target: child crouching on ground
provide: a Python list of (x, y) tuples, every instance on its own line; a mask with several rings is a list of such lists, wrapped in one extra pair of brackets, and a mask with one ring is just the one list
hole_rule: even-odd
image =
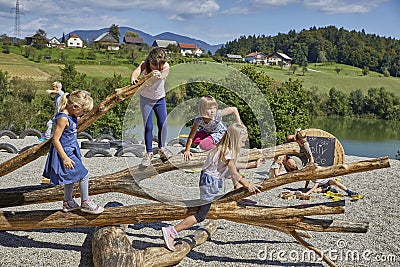
[(307, 191), (304, 195), (309, 195), (313, 192), (318, 193), (323, 191), (323, 189), (328, 187), (329, 186), (334, 185), (338, 187), (342, 190), (346, 192), (348, 196), (352, 197), (355, 196), (360, 195), (356, 192), (352, 191), (345, 186), (341, 183), (333, 178), (325, 178), (323, 179), (317, 179), (313, 181), (314, 183), (313, 187)]

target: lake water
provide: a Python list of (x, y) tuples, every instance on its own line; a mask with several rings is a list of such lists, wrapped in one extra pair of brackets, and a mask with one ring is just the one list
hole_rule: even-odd
[[(396, 153), (400, 148), (400, 122), (369, 119), (347, 118), (338, 118), (316, 117), (312, 119), (310, 128), (317, 128), (328, 132), (335, 136), (339, 140), (343, 147), (346, 155), (362, 156), (374, 158), (386, 156), (395, 160)], [(167, 141), (174, 139), (180, 134), (188, 134), (191, 128), (183, 126), (187, 120), (182, 120), (179, 116), (174, 118), (168, 117), (168, 130)], [(133, 133), (141, 140), (143, 135), (143, 128), (140, 123), (135, 128)], [(154, 135), (157, 135), (157, 126), (154, 129)]]
[(318, 128), (326, 131), (332, 134), (339, 140), (343, 147), (346, 155), (364, 156), (373, 158), (387, 156), (392, 159), (394, 159), (397, 152), (400, 148), (400, 122), (370, 119), (346, 118), (338, 118), (316, 117), (312, 119), (311, 128)]

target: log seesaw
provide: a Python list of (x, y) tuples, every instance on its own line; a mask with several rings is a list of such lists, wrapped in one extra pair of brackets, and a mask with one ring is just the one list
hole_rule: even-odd
[[(163, 247), (149, 247), (143, 250), (135, 250), (126, 235), (126, 224), (179, 220), (197, 212), (195, 207), (184, 206), (177, 198), (175, 206), (172, 198), (168, 204), (155, 199), (140, 187), (138, 183), (145, 179), (150, 179), (156, 175), (184, 168), (196, 168), (201, 167), (206, 157), (206, 153), (198, 153), (189, 161), (184, 161), (182, 155), (174, 155), (165, 162), (158, 159), (152, 159), (152, 168), (131, 167), (115, 173), (91, 178), (89, 186), (91, 195), (113, 192), (118, 192), (153, 201), (155, 203), (127, 206), (106, 208), (102, 214), (94, 215), (77, 211), (65, 213), (60, 210), (43, 210), (12, 212), (4, 210), (0, 212), (0, 231), (12, 231), (51, 228), (97, 227), (92, 242), (93, 262), (95, 266), (169, 266), (179, 263), (193, 248), (206, 242), (217, 229), (215, 220), (224, 219), (234, 222), (266, 228), (288, 234), (303, 246), (315, 252), (330, 266), (337, 266), (317, 248), (303, 238), (311, 238), (305, 231), (325, 232), (364, 233), (368, 231), (369, 222), (356, 222), (331, 219), (316, 219), (311, 216), (330, 215), (344, 213), (345, 201), (319, 203), (306, 205), (279, 207), (243, 207), (237, 205), (237, 200), (253, 195), (243, 188), (229, 192), (213, 203), (207, 217), (210, 221), (191, 235), (183, 238), (176, 246), (176, 250), (172, 252)], [(292, 172), (262, 181), (261, 193), (290, 183), (315, 179), (333, 177), (390, 167), (388, 157), (379, 158), (325, 167), (310, 165), (300, 171)], [(63, 197), (63, 187), (42, 185), (0, 189), (0, 208), (12, 207), (58, 201)], [(91, 111), (80, 119), (78, 132), (82, 132), (117, 103), (129, 98), (157, 79), (150, 73), (136, 84), (117, 89)], [(25, 151), (12, 159), (0, 164), (0, 178), (47, 153), (51, 141), (47, 141)], [(275, 156), (298, 152), (299, 148), (295, 142), (270, 148), (253, 149), (241, 154), (239, 161), (246, 162), (256, 161), (260, 156), (269, 159)], [(73, 194), (79, 194), (79, 190), (76, 186)]]

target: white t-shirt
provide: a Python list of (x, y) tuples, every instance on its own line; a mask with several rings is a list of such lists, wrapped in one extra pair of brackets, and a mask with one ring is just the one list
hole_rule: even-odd
[[(218, 159), (220, 154), (221, 149), (220, 151), (219, 149), (215, 154), (214, 156), (212, 152), (212, 151), (209, 153), (207, 158), (203, 166), (203, 171), (208, 174), (216, 178), (224, 178), (224, 175), (228, 169), (228, 165), (227, 164), (222, 162)], [(231, 160), (232, 159), (232, 155), (231, 151), (227, 151), (225, 155), (225, 159), (227, 160)]]
[[(146, 98), (154, 100), (158, 100), (164, 97), (165, 97), (165, 79), (160, 79), (148, 88), (145, 89), (139, 93), (142, 96)], [(167, 61), (164, 65), (164, 68), (169, 68), (169, 65)], [(147, 74), (145, 70), (143, 73), (145, 75)]]

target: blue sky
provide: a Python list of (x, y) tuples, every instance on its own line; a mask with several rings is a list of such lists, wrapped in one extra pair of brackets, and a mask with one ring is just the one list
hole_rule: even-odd
[[(154, 35), (167, 31), (202, 40), (210, 44), (218, 44), (233, 40), (241, 36), (256, 35), (274, 36), (279, 33), (286, 33), (293, 28), (297, 32), (314, 26), (321, 27), (332, 25), (341, 28), (359, 31), (364, 29), (366, 33), (373, 33), (378, 35), (400, 39), (400, 0), (394, 0), (222, 0), (94, 0), (19, 0), (20, 6), (20, 27), (21, 37), (34, 33), (39, 29), (44, 29), (49, 39), (54, 36), (59, 37), (74, 30), (93, 30), (109, 27), (113, 24), (130, 27)], [(0, 21), (1, 29), (0, 34), (14, 36), (15, 14), (16, 0), (0, 0)]]

